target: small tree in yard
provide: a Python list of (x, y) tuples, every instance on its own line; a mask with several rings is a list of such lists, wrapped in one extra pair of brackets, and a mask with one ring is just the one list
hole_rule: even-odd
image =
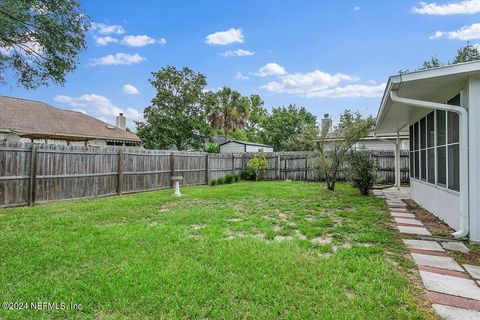
[(268, 162), (263, 151), (259, 151), (248, 163), (248, 167), (255, 170), (256, 174), (256, 181), (260, 180), (260, 175), (266, 170), (268, 169)]
[(364, 119), (359, 112), (353, 113), (349, 110), (345, 110), (344, 114), (340, 117), (340, 122), (331, 133), (329, 126), (324, 126), (321, 130), (318, 146), (319, 157), (315, 158), (315, 168), (318, 172), (320, 177), (323, 177), (326, 181), (328, 191), (334, 191), (339, 170), (345, 161), (351, 148), (361, 139), (367, 136), (374, 126), (374, 119), (370, 116)]
[(377, 176), (376, 173), (376, 167), (374, 162), (370, 156), (363, 150), (361, 151), (353, 151), (349, 154), (348, 159), (349, 166), (348, 173), (348, 177), (354, 187), (358, 189), (362, 195), (366, 196), (369, 194), (369, 190), (373, 187), (374, 182)]

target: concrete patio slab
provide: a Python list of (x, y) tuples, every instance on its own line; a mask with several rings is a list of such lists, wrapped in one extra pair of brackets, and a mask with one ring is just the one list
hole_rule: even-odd
[(480, 300), (480, 288), (476, 285), (474, 281), (469, 279), (463, 279), (456, 277), (423, 271), (420, 271), (421, 278), (425, 286), (428, 290), (456, 296), (478, 300)]
[(453, 270), (458, 271), (464, 271), (459, 264), (457, 264), (453, 258), (446, 256), (436, 256), (424, 254), (415, 253), (411, 253), (413, 258), (418, 265), (428, 266), (437, 268)]
[(475, 279), (480, 279), (480, 266), (471, 265), (467, 264), (464, 264), (463, 266), (470, 275)]
[(431, 234), (426, 228), (422, 227), (401, 226), (400, 226), (397, 226), (397, 227), (401, 233), (411, 234), (420, 235), (425, 235), (430, 236)]
[(443, 242), (442, 245), (444, 249), (453, 251), (457, 251), (465, 253), (469, 253), (471, 251), (461, 242), (455, 242), (451, 241), (453, 242)]
[(408, 239), (404, 239), (403, 241), (407, 247), (411, 248), (412, 249), (418, 249), (425, 250), (438, 251), (443, 252), (444, 250), (438, 243), (434, 241), (418, 240)]
[(437, 313), (444, 319), (449, 320), (480, 320), (480, 312), (476, 311), (453, 307), (439, 304), (433, 304), (432, 306)]
[(396, 217), (394, 218), (396, 223), (410, 224), (413, 225), (423, 226), (423, 223), (421, 221), (414, 219), (404, 218)]

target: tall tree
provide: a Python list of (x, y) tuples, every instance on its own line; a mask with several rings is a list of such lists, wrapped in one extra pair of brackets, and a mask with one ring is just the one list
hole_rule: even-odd
[(256, 142), (263, 142), (262, 135), (263, 127), (269, 116), (264, 106), (264, 102), (259, 95), (250, 95), (250, 105), (251, 109), (250, 112), (250, 116), (245, 126), (245, 131), (249, 141)]
[(78, 54), (86, 48), (85, 34), (89, 25), (89, 20), (82, 11), (77, 0), (1, 0), (0, 5), (0, 84), (6, 84), (4, 72), (12, 71), (17, 79), (18, 84), (26, 88), (35, 88), (42, 85), (48, 85), (50, 81), (59, 84), (63, 84), (67, 74), (75, 70), (78, 62)]
[(478, 49), (474, 46), (469, 43), (467, 45), (457, 50), (457, 54), (452, 63), (454, 64), (458, 63), (474, 61), (480, 60), (480, 55)]
[(156, 72), (152, 73), (153, 78), (149, 80), (156, 90), (156, 96), (151, 100), (151, 105), (144, 110), (144, 116), (145, 122), (136, 122), (137, 128), (137, 134), (142, 140), (144, 147), (152, 149), (165, 149), (174, 147), (178, 150), (199, 149), (208, 137), (210, 132), (210, 128), (206, 118), (204, 102), (205, 98), (204, 89), (207, 83), (204, 75), (195, 72), (188, 67), (178, 70), (172, 66), (167, 66)]
[(422, 65), (420, 66), (419, 70), (421, 70), (433, 68), (439, 67), (443, 65), (441, 61), (435, 56), (432, 56), (430, 60), (424, 61)]
[(222, 129), (224, 133), (224, 137), (227, 142), (228, 138), (228, 134), (229, 130), (243, 129), (250, 115), (250, 100), (246, 97), (242, 97), (240, 93), (227, 87), (224, 87), (216, 93), (207, 93), (207, 107), (208, 119), (213, 129)]
[(276, 151), (292, 151), (297, 150), (298, 146), (292, 138), (302, 133), (303, 130), (307, 127), (316, 127), (316, 116), (307, 111), (304, 107), (298, 108), (294, 105), (290, 105), (286, 107), (273, 108), (272, 112), (264, 122), (261, 134), (263, 142), (273, 146)]
[(335, 128), (333, 132), (329, 132), (329, 126), (324, 126), (321, 130), (321, 134), (318, 143), (318, 150), (320, 155), (315, 160), (315, 166), (320, 176), (326, 179), (327, 190), (334, 191), (338, 173), (343, 163), (346, 161), (348, 153), (355, 144), (362, 138), (366, 137), (374, 126), (375, 121), (371, 116), (364, 119), (360, 113), (353, 113), (349, 110), (345, 110), (340, 119), (340, 123)]

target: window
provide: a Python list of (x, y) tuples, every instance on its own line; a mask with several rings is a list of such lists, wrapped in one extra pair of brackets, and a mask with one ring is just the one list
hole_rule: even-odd
[[(460, 191), (459, 144), (459, 115), (453, 112), (449, 112), (437, 110), (430, 113), (425, 117), (410, 126), (409, 130), (410, 134), (410, 177), (414, 179), (420, 179), (423, 181), (456, 191)], [(460, 93), (446, 103), (453, 105), (460, 105)]]

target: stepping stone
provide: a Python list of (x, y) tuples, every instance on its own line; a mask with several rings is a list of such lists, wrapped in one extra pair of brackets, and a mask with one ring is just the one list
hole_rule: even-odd
[(423, 223), (421, 221), (414, 219), (404, 218), (396, 217), (394, 218), (396, 223), (406, 224), (410, 224), (414, 225), (423, 226)]
[(453, 258), (446, 256), (440, 256), (424, 254), (416, 253), (411, 253), (411, 254), (417, 265), (428, 266), (438, 268), (459, 271), (463, 271), (463, 269), (457, 264)]
[(420, 271), (421, 278), (425, 286), (428, 290), (471, 299), (480, 300), (480, 289), (475, 282), (469, 279), (463, 279), (456, 277), (423, 271)]
[(433, 241), (420, 240), (416, 240), (404, 239), (403, 241), (409, 248), (414, 249), (426, 250), (443, 252), (444, 250), (437, 242)]
[(411, 218), (415, 219), (415, 216), (414, 215), (410, 213), (396, 212), (391, 212), (391, 215), (395, 217), (406, 218)]
[(465, 253), (469, 253), (470, 251), (464, 244), (463, 242), (443, 242), (442, 245), (444, 249), (453, 251), (457, 251)]
[(426, 235), (430, 236), (431, 234), (426, 228), (422, 227), (401, 226), (400, 226), (397, 226), (397, 227), (401, 233), (411, 234), (420, 235)]
[(439, 304), (433, 304), (432, 306), (437, 313), (444, 319), (449, 320), (480, 320), (480, 312), (476, 311), (453, 307)]
[(470, 275), (475, 279), (480, 279), (480, 266), (471, 265), (467, 264), (464, 264), (463, 266)]

